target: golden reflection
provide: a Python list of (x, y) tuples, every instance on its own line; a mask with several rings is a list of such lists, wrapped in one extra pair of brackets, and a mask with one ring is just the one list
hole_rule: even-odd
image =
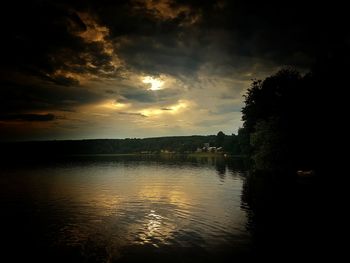
[(179, 221), (169, 220), (169, 217), (174, 217), (180, 210), (182, 214), (188, 214), (190, 209), (189, 204), (192, 202), (189, 197), (185, 192), (170, 188), (164, 185), (144, 187), (139, 193), (139, 198), (148, 202), (155, 203), (154, 207), (159, 205), (168, 207), (167, 211), (172, 210), (171, 215), (167, 214), (164, 214), (164, 211), (157, 211), (157, 208), (150, 209), (144, 216), (141, 227), (139, 226), (137, 230), (135, 229), (137, 236), (135, 243), (140, 244), (150, 244), (156, 247), (160, 244), (164, 244), (173, 238), (174, 231), (187, 223), (187, 219), (183, 218), (180, 223)]
[(158, 246), (155, 242), (154, 238), (161, 242), (164, 242), (166, 237), (170, 235), (171, 231), (167, 230), (163, 227), (162, 226), (162, 221), (163, 217), (161, 215), (157, 214), (155, 210), (150, 210), (150, 211), (145, 217), (145, 221), (143, 225), (143, 231), (139, 233), (138, 237), (139, 241), (136, 243), (143, 244), (152, 243), (155, 247), (159, 247)]
[(167, 203), (173, 205), (177, 206), (177, 207), (186, 209), (187, 204), (190, 203), (190, 198), (185, 192), (174, 189), (169, 189), (169, 187), (162, 185), (158, 185), (160, 186), (156, 186), (144, 187), (139, 193), (140, 199), (145, 200), (156, 201), (160, 201), (162, 200)]
[[(222, 241), (221, 236), (227, 235), (226, 229), (232, 229), (232, 226), (244, 227), (245, 217), (241, 212), (239, 192), (235, 193), (235, 184), (228, 186), (229, 195), (225, 194), (226, 190), (214, 185), (218, 180), (214, 170), (200, 169), (184, 166), (180, 169), (169, 166), (120, 164), (109, 164), (103, 163), (99, 164), (57, 168), (52, 171), (45, 169), (45, 173), (51, 176), (39, 176), (47, 181), (43, 188), (48, 190), (50, 198), (65, 210), (59, 210), (58, 216), (66, 215), (66, 220), (54, 234), (58, 243), (78, 246), (97, 239), (101, 247), (114, 248), (118, 251), (122, 251), (124, 247), (146, 247), (152, 246), (156, 249), (167, 246), (188, 246), (203, 239), (210, 246)], [(231, 197), (237, 196), (233, 204)], [(32, 181), (37, 181), (37, 175)], [(48, 198), (46, 193), (42, 198)]]

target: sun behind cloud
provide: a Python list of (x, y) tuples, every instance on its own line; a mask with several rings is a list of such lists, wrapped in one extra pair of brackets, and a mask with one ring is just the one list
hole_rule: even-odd
[(149, 90), (153, 90), (153, 91), (157, 90), (161, 90), (165, 82), (162, 79), (149, 76), (146, 76), (142, 78), (142, 82), (146, 84), (149, 84), (150, 86)]

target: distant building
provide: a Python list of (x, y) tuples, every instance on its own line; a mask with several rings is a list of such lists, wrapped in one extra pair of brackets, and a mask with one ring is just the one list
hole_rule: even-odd
[(196, 150), (196, 152), (221, 152), (223, 151), (223, 147), (210, 147), (210, 143), (205, 143), (204, 142), (203, 147), (198, 147)]
[(175, 153), (175, 151), (171, 151), (166, 149), (162, 149), (161, 152), (162, 153), (164, 153), (169, 154), (167, 153), (171, 154), (169, 153)]
[(217, 147), (208, 147), (207, 150), (209, 152), (215, 152), (216, 148)]
[(213, 152), (211, 153), (223, 152), (223, 147), (213, 147), (215, 146), (210, 147), (210, 143), (205, 143), (204, 142), (203, 147), (198, 147), (196, 150), (196, 152)]

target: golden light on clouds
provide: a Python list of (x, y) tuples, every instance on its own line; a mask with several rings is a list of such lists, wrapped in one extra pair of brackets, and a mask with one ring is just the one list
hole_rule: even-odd
[(181, 22), (178, 24), (181, 26), (187, 26), (196, 23), (201, 18), (201, 14), (193, 9), (185, 3), (181, 4), (175, 1), (171, 0), (133, 0), (136, 4), (134, 8), (136, 10), (143, 12), (146, 10), (147, 14), (157, 20), (164, 21), (172, 20), (176, 19), (180, 17)]
[(124, 103), (116, 102), (118, 101), (112, 99), (108, 99), (94, 104), (89, 104), (79, 107), (78, 110), (79, 113), (84, 114), (100, 116), (110, 116), (110, 113), (121, 111), (127, 109), (131, 107), (131, 103)]
[(145, 109), (140, 111), (141, 114), (148, 117), (155, 116), (165, 113), (160, 109), (156, 109), (150, 108), (149, 109)]
[(165, 82), (160, 78), (150, 77), (152, 76), (147, 76), (142, 78), (142, 82), (146, 84), (149, 84), (150, 86), (149, 90), (153, 90), (153, 91), (157, 90), (161, 90)]
[(87, 13), (79, 12), (78, 14), (80, 18), (84, 23), (86, 25), (86, 29), (87, 30), (81, 31), (77, 34), (87, 42), (98, 42), (103, 41), (105, 37), (109, 34), (109, 30), (107, 27), (99, 25), (91, 16), (91, 15)]
[(107, 100), (103, 102), (102, 103), (97, 105), (98, 108), (103, 108), (111, 110), (118, 110), (125, 109), (131, 106), (130, 105), (130, 104), (125, 103), (121, 103), (114, 100)]
[(140, 111), (141, 114), (148, 117), (157, 116), (165, 114), (176, 114), (189, 107), (190, 103), (189, 101), (183, 100), (179, 100), (177, 104), (172, 105), (168, 107), (162, 108), (150, 108), (144, 109)]
[(155, 16), (161, 19), (167, 20), (168, 19), (174, 19), (179, 16), (179, 15), (184, 13), (186, 14), (190, 12), (190, 8), (187, 6), (183, 5), (179, 5), (175, 6), (173, 1), (169, 0), (155, 1), (150, 0), (152, 1), (145, 1), (145, 5), (146, 9), (152, 12), (154, 16)]
[[(84, 12), (77, 12), (77, 14), (83, 23), (86, 26), (86, 30), (76, 29), (78, 28), (71, 25), (69, 29), (72, 34), (81, 38), (87, 43), (99, 43), (102, 48), (104, 53), (110, 57), (110, 61), (108, 63), (112, 70), (107, 71), (99, 69), (100, 73), (109, 74), (113, 74), (116, 69), (122, 67), (124, 62), (120, 58), (115, 50), (115, 44), (110, 38), (110, 31), (108, 27), (104, 25), (101, 25), (96, 17), (90, 13)], [(86, 60), (86, 67), (96, 69), (98, 65), (96, 65), (93, 57), (88, 53), (84, 53), (80, 55), (81, 59)]]
[(94, 76), (86, 72), (80, 73), (78, 73), (62, 69), (59, 69), (57, 70), (51, 74), (47, 74), (47, 77), (58, 78), (66, 78), (77, 81), (81, 84), (84, 84)]
[(182, 109), (187, 108), (189, 105), (190, 104), (186, 101), (184, 100), (180, 100), (179, 99), (178, 104), (171, 106), (170, 108), (173, 112), (177, 112)]

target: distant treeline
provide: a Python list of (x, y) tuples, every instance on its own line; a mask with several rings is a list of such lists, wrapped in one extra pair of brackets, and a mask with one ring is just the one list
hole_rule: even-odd
[(142, 153), (160, 153), (164, 152), (183, 153), (189, 153), (196, 152), (198, 148), (203, 148), (206, 143), (213, 147), (222, 147), (221, 151), (232, 154), (237, 155), (241, 154), (241, 149), (238, 136), (233, 134), (228, 136), (220, 131), (217, 135), (199, 136), (180, 136), (168, 137), (148, 138), (140, 139), (136, 138), (118, 139), (102, 139), (80, 140), (63, 140), (45, 141), (9, 142), (0, 144), (0, 152), (2, 156), (13, 156), (26, 154), (47, 155), (83, 154), (119, 154)]

